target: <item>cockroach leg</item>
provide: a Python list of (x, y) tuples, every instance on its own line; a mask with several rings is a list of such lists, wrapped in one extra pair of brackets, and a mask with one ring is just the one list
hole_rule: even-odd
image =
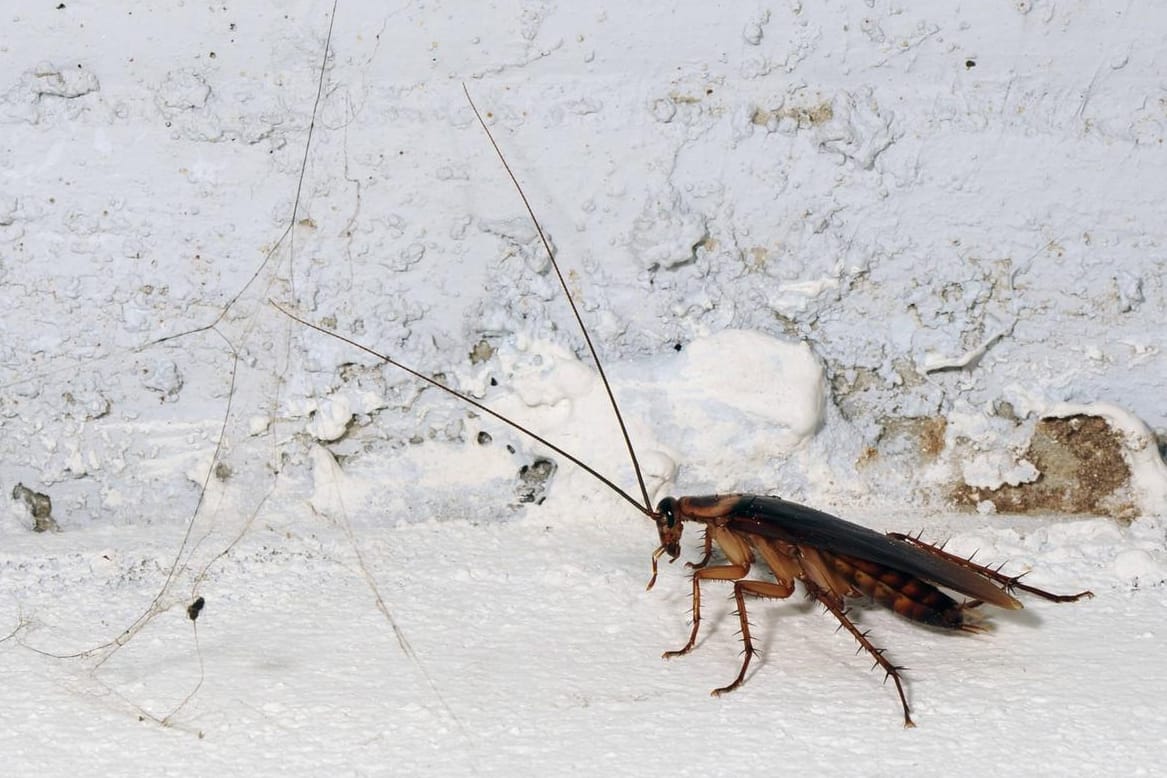
[(999, 568), (993, 568), (975, 563), (969, 559), (956, 555), (923, 541), (919, 537), (898, 533), (888, 533), (888, 537), (908, 542), (925, 551), (947, 561), (975, 572), (998, 583), (1007, 591), (1018, 589), (1054, 602), (1073, 602), (1083, 598), (1094, 598), (1093, 592), (1087, 590), (1071, 595), (1061, 595), (1052, 593), (1021, 583), (1024, 573), (1016, 576), (1008, 576), (1001, 573)]
[(1059, 595), (1051, 593), (1035, 587), (1029, 586), (1019, 582), (1022, 574), (1014, 577), (1008, 578), (1009, 583), (1005, 585), (1007, 589), (1018, 589), (1054, 602), (1074, 602), (1083, 598), (1094, 598), (1093, 592), (1088, 590), (1071, 595)]
[(830, 611), (840, 623), (842, 627), (846, 628), (860, 644), (873, 658), (876, 664), (885, 670), (886, 676), (894, 681), (903, 709), (905, 727), (916, 727), (910, 716), (910, 710), (903, 687), (900, 674), (902, 668), (891, 663), (884, 655), (884, 649), (875, 647), (868, 638), (866, 632), (859, 629), (848, 617), (840, 598), (820, 588), (811, 581), (804, 580), (808, 593)]
[(707, 566), (712, 556), (713, 544), (713, 538), (707, 528), (704, 533), (704, 541), (703, 554), (702, 558), (695, 562), (687, 562), (686, 567), (694, 569), (701, 569)]
[(734, 585), (734, 594), (737, 605), (743, 644), (743, 662), (738, 675), (732, 683), (727, 686), (712, 690), (711, 695), (716, 696), (735, 690), (744, 682), (749, 665), (756, 651), (753, 647), (745, 604), (745, 597), (747, 593), (755, 597), (771, 599), (786, 599), (794, 592), (794, 582), (768, 582), (749, 580), (737, 580)]
[(679, 650), (667, 651), (661, 656), (666, 659), (683, 655), (692, 650), (695, 645), (701, 619), (700, 612), (700, 582), (707, 579), (712, 580), (719, 580), (736, 581), (744, 577), (750, 569), (749, 563), (741, 565), (726, 565), (699, 569), (692, 575), (692, 627), (690, 636), (687, 643)]

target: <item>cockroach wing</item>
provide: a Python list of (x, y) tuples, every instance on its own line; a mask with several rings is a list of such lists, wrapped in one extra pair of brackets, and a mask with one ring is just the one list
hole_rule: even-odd
[(1006, 609), (1020, 609), (1022, 603), (981, 575), (910, 544), (813, 508), (770, 496), (742, 495), (740, 500), (727, 515), (729, 528), (799, 545), (812, 546), (826, 551), (864, 559)]

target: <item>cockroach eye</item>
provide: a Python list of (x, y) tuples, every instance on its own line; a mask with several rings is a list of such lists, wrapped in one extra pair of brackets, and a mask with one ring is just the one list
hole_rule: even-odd
[(657, 513), (665, 518), (666, 527), (670, 529), (676, 525), (675, 506), (675, 500), (670, 497), (666, 497), (659, 502), (657, 508)]

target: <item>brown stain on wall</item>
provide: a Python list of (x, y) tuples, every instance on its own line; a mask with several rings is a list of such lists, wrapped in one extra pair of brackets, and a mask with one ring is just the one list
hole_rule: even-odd
[(874, 464), (881, 458), (881, 447), (891, 441), (899, 442), (907, 449), (918, 453), (920, 463), (930, 463), (936, 461), (944, 449), (947, 427), (947, 419), (941, 415), (929, 417), (908, 417), (884, 420), (881, 434), (877, 445), (867, 447), (858, 458), (857, 465), (861, 467)]
[(753, 124), (763, 126), (774, 120), (786, 118), (793, 119), (800, 128), (805, 128), (825, 124), (833, 118), (833, 107), (830, 101), (823, 101), (817, 104), (801, 106), (785, 106), (781, 108), (772, 110), (756, 108), (751, 118)]
[(999, 511), (1013, 513), (1042, 512), (1107, 515), (1125, 519), (1135, 508), (1122, 492), (1130, 483), (1131, 473), (1122, 453), (1122, 438), (1101, 416), (1076, 415), (1064, 418), (1049, 418), (1038, 421), (1025, 457), (1040, 473), (1033, 482), (990, 489), (958, 484), (951, 495), (957, 504), (972, 507), (987, 500)]

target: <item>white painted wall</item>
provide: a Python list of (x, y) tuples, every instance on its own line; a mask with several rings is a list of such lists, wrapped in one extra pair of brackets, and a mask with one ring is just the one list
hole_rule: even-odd
[[(504, 489), (533, 447), (509, 431), (487, 428), (521, 450), (472, 449), (479, 422), (394, 372), (342, 389), (339, 364), (374, 360), (293, 324), (265, 303), (270, 296), (421, 369), (482, 390), (506, 408), (544, 340), (584, 353), (527, 217), (462, 96), (464, 81), (484, 111), (556, 246), (642, 446), (679, 491), (773, 490), (814, 501), (872, 499), (895, 505), (946, 492), (968, 457), (989, 455), (987, 485), (1021, 477), (1028, 425), (1054, 403), (1108, 403), (1161, 431), (1164, 427), (1164, 249), (1165, 17), (1154, 5), (1004, 2), (916, 7), (877, 3), (689, 4), (435, 3), (395, 7), (341, 2), (293, 233), (287, 237), (331, 10), (326, 2), (259, 10), (250, 5), (46, 3), (7, 11), (0, 123), (0, 250), (3, 480), (50, 491), (64, 524), (187, 520), (228, 407), (233, 347), (240, 359), (222, 457), (246, 493), (266, 490), (277, 457), (289, 475), (306, 463), (304, 431), (329, 439), (357, 414), (348, 439), (334, 446), (353, 474), (400, 481), (401, 507), (464, 501), (463, 490)], [(677, 352), (730, 327), (808, 343), (829, 388), (817, 436), (784, 435), (788, 421), (741, 411), (720, 431), (710, 403), (781, 406), (792, 399), (750, 349), (719, 352), (689, 370), (711, 377), (696, 387), (679, 386)], [(574, 405), (583, 372), (527, 408), (523, 417), (632, 485), (602, 404)], [(951, 445), (938, 464), (920, 467), (911, 445), (884, 434), (898, 419), (944, 417)], [(1157, 458), (1139, 473), (1143, 510), (1156, 510)], [(482, 338), (512, 362), (472, 366), (466, 356)], [(694, 395), (706, 408), (686, 415), (668, 409)], [(876, 466), (855, 466), (869, 446), (880, 452)], [(149, 343), (219, 321), (215, 330)]]

